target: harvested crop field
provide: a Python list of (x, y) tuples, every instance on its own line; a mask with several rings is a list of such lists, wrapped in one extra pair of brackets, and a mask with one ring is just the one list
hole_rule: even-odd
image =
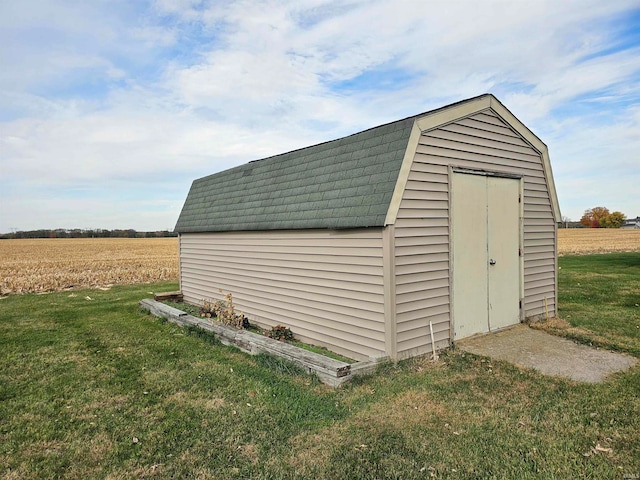
[(558, 229), (558, 251), (559, 255), (581, 254), (619, 252), (640, 252), (640, 230), (634, 229), (597, 229), (586, 228), (582, 229)]
[[(82, 287), (106, 287), (117, 284), (134, 284), (178, 279), (178, 240), (174, 238), (131, 239), (127, 238), (96, 238), (92, 239), (46, 239), (0, 240), (0, 295), (23, 293), (40, 293)], [(559, 229), (559, 251), (560, 255), (631, 251), (640, 251), (640, 230), (588, 229)]]
[(178, 279), (178, 238), (83, 238), (81, 239), (40, 239), (6, 240), (0, 241), (0, 295), (27, 293), (40, 293), (82, 287), (108, 287), (112, 285), (134, 284)]

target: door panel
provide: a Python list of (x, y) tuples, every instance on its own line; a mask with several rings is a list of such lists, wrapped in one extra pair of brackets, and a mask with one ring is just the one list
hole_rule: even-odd
[(489, 313), (490, 330), (500, 329), (519, 322), (520, 310), (519, 304), (520, 288), (519, 278), (520, 266), (519, 248), (520, 238), (520, 227), (519, 223), (520, 211), (519, 197), (520, 193), (519, 180), (494, 177), (487, 177), (488, 217), (488, 242), (489, 265), (488, 269)]
[(451, 207), (452, 241), (452, 292), (453, 328), (454, 340), (480, 333), (485, 333), (518, 323), (520, 319), (520, 284), (521, 280), (519, 251), (520, 243), (520, 180), (469, 174), (453, 173), (452, 178), (452, 203)]
[(453, 174), (452, 226), (453, 230), (453, 291), (455, 292), (453, 310), (455, 316), (454, 327), (454, 338), (462, 338), (479, 333), (489, 332), (487, 305), (488, 290), (487, 285), (487, 228), (486, 177), (474, 175)]

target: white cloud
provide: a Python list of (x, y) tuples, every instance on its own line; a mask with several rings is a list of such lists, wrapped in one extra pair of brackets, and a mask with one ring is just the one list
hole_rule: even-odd
[[(546, 0), (525, 3), (506, 1), (461, 2), (381, 1), (245, 1), (157, 0), (150, 3), (60, 2), (56, 0), (0, 3), (0, 42), (13, 48), (0, 50), (0, 105), (0, 186), (11, 183), (11, 208), (0, 213), (0, 232), (43, 211), (56, 227), (85, 216), (59, 189), (82, 189), (82, 200), (111, 228), (124, 227), (116, 222), (135, 216), (141, 224), (152, 218), (164, 229), (176, 219), (190, 180), (243, 162), (319, 142), (490, 91), (549, 144), (563, 213), (573, 216), (594, 204), (622, 205), (622, 211), (640, 209), (637, 172), (640, 45), (622, 48), (623, 13), (638, 6), (636, 0), (561, 2)], [(137, 185), (159, 203), (163, 196), (148, 193), (145, 182), (151, 178), (173, 192), (166, 211), (147, 215), (148, 203), (104, 196), (101, 187), (117, 191)], [(139, 212), (120, 217), (108, 211)], [(100, 185), (92, 198), (91, 185)]]

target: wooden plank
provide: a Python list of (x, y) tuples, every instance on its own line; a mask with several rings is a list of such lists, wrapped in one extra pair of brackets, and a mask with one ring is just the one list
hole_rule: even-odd
[(149, 299), (140, 300), (140, 306), (155, 315), (166, 319), (182, 326), (192, 326), (212, 333), (224, 344), (233, 345), (246, 352), (253, 355), (261, 353), (267, 353), (284, 358), (304, 368), (310, 373), (316, 373), (320, 379), (334, 386), (339, 384), (351, 375), (351, 364), (333, 359), (317, 353), (313, 352), (251, 332), (244, 330), (238, 330), (228, 326), (196, 318), (181, 311)]
[(171, 292), (163, 292), (154, 294), (154, 300), (159, 301), (167, 301), (178, 302), (178, 303), (183, 301), (183, 295), (181, 291), (173, 291)]
[(187, 314), (181, 310), (174, 308), (156, 301), (148, 299), (144, 299), (139, 302), (141, 307), (145, 309), (150, 311), (153, 315), (173, 320), (177, 320)]

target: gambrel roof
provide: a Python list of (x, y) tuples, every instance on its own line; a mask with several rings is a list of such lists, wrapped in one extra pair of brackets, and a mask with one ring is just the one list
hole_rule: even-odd
[(175, 229), (179, 233), (270, 230), (285, 229), (337, 229), (379, 227), (392, 223), (413, 157), (420, 133), (490, 107), (500, 115), (542, 155), (556, 219), (560, 217), (546, 146), (520, 122), (490, 93), (425, 113), (376, 127), (335, 140), (255, 161), (193, 181)]

